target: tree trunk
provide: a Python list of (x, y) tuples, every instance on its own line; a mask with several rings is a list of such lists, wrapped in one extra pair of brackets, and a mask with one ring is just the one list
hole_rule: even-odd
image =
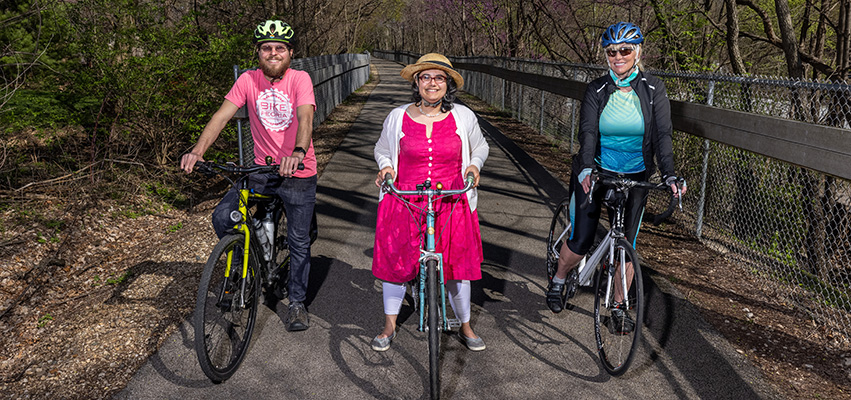
[(803, 71), (801, 59), (798, 50), (798, 43), (795, 34), (791, 16), (791, 12), (789, 7), (788, 0), (775, 0), (776, 9), (778, 24), (780, 30), (782, 42), (782, 47), (787, 64), (788, 75), (792, 78), (803, 78)]
[(727, 17), (726, 25), (727, 27), (726, 38), (728, 53), (733, 73), (739, 75), (743, 75), (747, 73), (747, 71), (743, 61), (738, 43), (739, 30), (738, 17), (738, 12), (735, 0), (725, 0), (725, 4)]

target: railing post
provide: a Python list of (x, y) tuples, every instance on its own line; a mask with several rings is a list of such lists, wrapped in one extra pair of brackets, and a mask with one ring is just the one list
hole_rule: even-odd
[[(540, 115), (539, 132), (542, 136), (544, 133), (544, 123), (545, 101), (545, 91), (541, 89)], [(541, 67), (540, 75), (544, 75), (544, 65), (540, 63)]]
[[(503, 79), (501, 79), (502, 83), (502, 92), (500, 108), (501, 111), (505, 111), (505, 106), (506, 86), (506, 81), (503, 77)], [(503, 58), (502, 62), (502, 66), (504, 70), (506, 66), (505, 64), (505, 60)]]
[(540, 124), (539, 131), (542, 136), (544, 133), (544, 124), (545, 102), (545, 93), (542, 89), (541, 92), (540, 113)]
[[(576, 99), (571, 99), (571, 128), (570, 147), (570, 151), (573, 152), (576, 126)], [(577, 70), (575, 66), (573, 69), (573, 80), (576, 81), (577, 79)]]
[[(701, 174), (700, 193), (698, 201), (696, 220), (696, 229), (695, 233), (697, 238), (700, 239), (702, 235), (702, 231), (705, 208), (706, 184), (708, 172), (708, 166), (710, 143), (708, 139), (704, 139), (704, 150)], [(715, 82), (709, 80), (707, 98), (707, 105), (712, 106), (714, 98), (714, 90)]]

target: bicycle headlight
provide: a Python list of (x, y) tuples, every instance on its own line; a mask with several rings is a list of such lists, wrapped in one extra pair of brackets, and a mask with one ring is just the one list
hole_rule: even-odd
[(243, 221), (243, 217), (241, 213), (237, 210), (235, 210), (230, 213), (230, 219), (235, 223), (239, 223)]

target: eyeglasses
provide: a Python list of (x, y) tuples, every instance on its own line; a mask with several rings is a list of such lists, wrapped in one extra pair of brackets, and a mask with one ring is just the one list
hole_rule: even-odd
[(608, 57), (614, 57), (619, 53), (621, 54), (620, 55), (624, 57), (628, 56), (633, 53), (634, 49), (629, 47), (622, 47), (622, 48), (615, 50), (606, 50), (606, 53)]
[(430, 81), (430, 80), (433, 81), (438, 84), (442, 84), (446, 82), (447, 80), (447, 76), (443, 75), (434, 75), (434, 76), (427, 74), (423, 74), (425, 75), (419, 75), (418, 80), (422, 83), (426, 83)]
[(264, 53), (270, 53), (273, 49), (277, 53), (283, 53), (290, 49), (285, 45), (264, 45), (260, 47), (260, 51)]

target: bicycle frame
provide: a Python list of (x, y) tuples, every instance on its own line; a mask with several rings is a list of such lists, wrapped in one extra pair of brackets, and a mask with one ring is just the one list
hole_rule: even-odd
[[(418, 296), (420, 305), (425, 304), (426, 288), (425, 283), (426, 281), (428, 261), (432, 260), (436, 261), (435, 268), (440, 280), (439, 287), (440, 304), (442, 319), (442, 329), (446, 331), (449, 327), (449, 322), (446, 317), (445, 290), (445, 280), (442, 271), (443, 264), (442, 253), (435, 253), (435, 215), (431, 201), (429, 201), (426, 217), (425, 249), (421, 249), (421, 255), (418, 261), (420, 266), (419, 275)], [(424, 308), (420, 306), (418, 330), (421, 332), (425, 331), (425, 319)]]
[[(235, 221), (234, 229), (244, 234), (242, 269), (240, 273), (240, 285), (239, 304), (240, 308), (245, 308), (245, 287), (248, 276), (248, 266), (251, 243), (254, 235), (254, 229), (248, 208), (249, 199), (271, 200), (273, 196), (257, 193), (248, 188), (248, 183), (246, 179), (240, 179), (239, 196), (237, 211), (241, 216), (239, 221)], [(267, 166), (242, 167), (231, 164), (225, 165), (200, 161), (197, 166), (204, 169), (209, 173), (213, 173), (214, 167), (223, 171), (247, 174), (258, 172), (277, 172), (279, 167), (271, 164), (271, 157), (267, 157)], [(233, 259), (233, 251), (229, 251), (227, 258), (227, 266), (225, 270), (225, 278), (229, 278), (232, 272), (230, 267)], [(263, 277), (268, 268), (267, 261), (260, 256), (259, 261), (262, 267), (259, 272)], [(298, 169), (304, 169), (303, 164), (299, 164)], [(224, 284), (220, 296), (224, 296)]]

